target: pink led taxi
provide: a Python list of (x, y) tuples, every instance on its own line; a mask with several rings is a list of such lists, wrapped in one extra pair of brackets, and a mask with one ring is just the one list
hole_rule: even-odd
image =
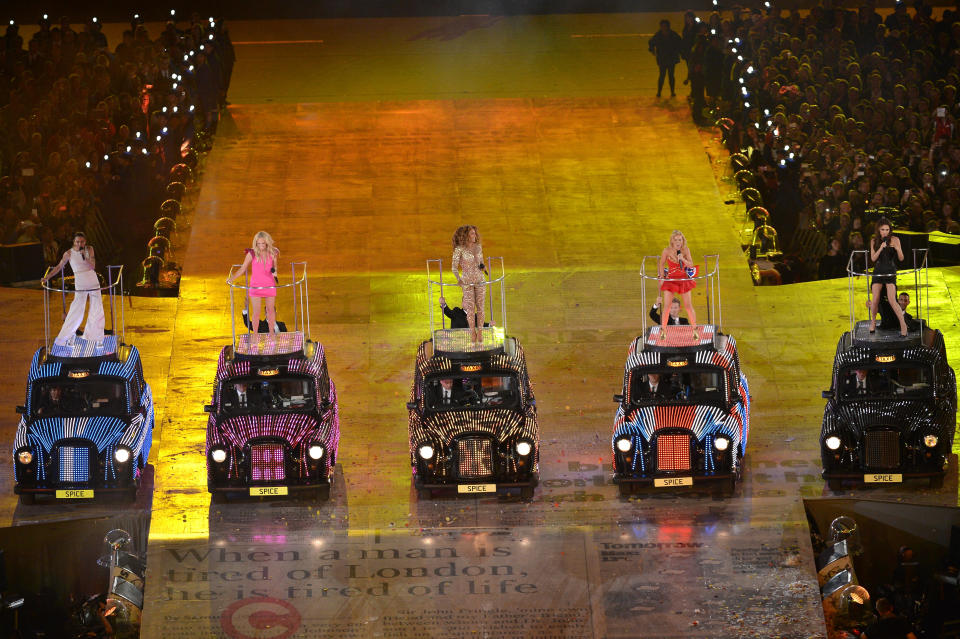
[[(233, 344), (224, 347), (219, 356), (212, 403), (204, 407), (209, 414), (206, 443), (208, 489), (218, 502), (230, 495), (256, 497), (279, 497), (305, 493), (321, 500), (328, 500), (338, 451), (339, 427), (336, 389), (329, 375), (323, 346), (309, 339), (309, 301), (305, 263), (293, 263), (291, 267), (291, 283), (277, 286), (280, 301), (292, 294), (292, 304), (277, 304), (281, 308), (293, 308), (293, 331), (269, 333), (238, 332), (232, 320)], [(250, 285), (235, 283), (231, 285), (231, 317), (235, 318), (234, 291), (246, 295)]]

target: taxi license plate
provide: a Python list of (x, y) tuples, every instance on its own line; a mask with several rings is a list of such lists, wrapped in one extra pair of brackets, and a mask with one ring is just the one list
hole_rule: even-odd
[(669, 477), (667, 478), (654, 478), (654, 486), (658, 488), (684, 486), (693, 486), (693, 477)]
[(69, 489), (65, 490), (56, 490), (55, 497), (58, 499), (90, 499), (94, 498), (94, 490), (90, 489)]
[(887, 474), (876, 473), (872, 474), (864, 474), (864, 483), (902, 483), (903, 479), (901, 474)]
[(250, 496), (283, 496), (288, 495), (288, 488), (285, 486), (278, 486), (274, 487), (250, 487), (249, 492)]
[(464, 494), (487, 493), (496, 493), (496, 484), (457, 484), (458, 493)]

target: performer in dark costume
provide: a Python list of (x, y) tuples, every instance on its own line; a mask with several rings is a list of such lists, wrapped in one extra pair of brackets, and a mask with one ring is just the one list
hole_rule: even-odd
[(900, 335), (907, 336), (907, 328), (903, 315), (903, 311), (897, 302), (896, 285), (896, 262), (904, 260), (900, 240), (892, 235), (890, 222), (885, 218), (881, 218), (876, 222), (875, 233), (871, 238), (870, 251), (870, 257), (874, 265), (873, 276), (871, 282), (870, 333), (874, 333), (876, 326), (875, 319), (880, 298), (881, 289), (885, 289), (888, 302), (893, 309), (900, 324)]

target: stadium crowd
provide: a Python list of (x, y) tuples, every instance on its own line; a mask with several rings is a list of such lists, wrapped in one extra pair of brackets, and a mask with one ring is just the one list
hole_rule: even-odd
[(898, 231), (960, 233), (960, 146), (955, 123), (960, 113), (960, 11), (946, 8), (939, 18), (925, 1), (898, 2), (890, 15), (878, 14), (873, 0), (864, 0), (856, 10), (842, 8), (841, 0), (825, 0), (808, 12), (782, 11), (767, 1), (764, 8), (712, 14), (706, 22), (687, 11), (682, 36), (694, 119), (703, 124), (723, 123), (725, 145), (752, 175), (748, 186), (759, 191), (760, 205), (769, 215), (754, 222), (774, 227), (783, 255), (777, 260), (784, 282), (844, 276), (849, 251), (867, 247), (876, 218), (889, 217)]
[(65, 17), (55, 25), (45, 15), (27, 43), (12, 20), (0, 42), (0, 244), (42, 242), (46, 263), (57, 263), (75, 230), (86, 230), (105, 259), (117, 258), (123, 244), (133, 237), (140, 250), (150, 236), (160, 203), (164, 200), (168, 173), (201, 134), (214, 132), (220, 109), (224, 106), (234, 58), (232, 45), (223, 23), (195, 15), (187, 22), (177, 23), (172, 13), (163, 31), (152, 38), (140, 16), (135, 16), (121, 40), (111, 48), (96, 17), (78, 28)]

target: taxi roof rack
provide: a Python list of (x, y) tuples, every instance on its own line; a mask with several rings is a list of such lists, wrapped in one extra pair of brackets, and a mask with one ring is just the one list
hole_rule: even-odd
[[(722, 338), (722, 308), (720, 290), (719, 254), (703, 255), (703, 272), (697, 271), (687, 279), (703, 285), (701, 295), (706, 297), (706, 322), (698, 325), (698, 330), (710, 328), (711, 338), (704, 343), (702, 334), (698, 348), (705, 346), (713, 339), (713, 349), (722, 347), (717, 341)], [(658, 295), (661, 281), (659, 271), (660, 256), (648, 255), (642, 258), (640, 271), (641, 281), (641, 314), (644, 339), (639, 344), (640, 349), (653, 348), (664, 345), (651, 343), (650, 338), (651, 334), (659, 337), (660, 326), (648, 326), (648, 311), (651, 306), (647, 300), (647, 288), (652, 285)], [(667, 342), (671, 342), (671, 335), (675, 335), (678, 342), (686, 338), (691, 342), (689, 346), (693, 347), (692, 326), (682, 325), (673, 325), (666, 328)], [(659, 309), (663, 312), (669, 312), (668, 309)], [(682, 345), (678, 343), (674, 347)]]
[[(479, 345), (470, 340), (469, 328), (449, 328), (444, 312), (436, 313), (440, 298), (444, 298), (445, 288), (460, 290), (460, 286), (455, 283), (444, 283), (442, 259), (426, 259), (427, 277), (427, 300), (429, 308), (430, 334), (433, 341), (435, 352), (454, 358), (473, 357), (477, 354), (503, 352), (507, 336), (507, 320), (505, 308), (505, 271), (503, 257), (487, 257), (486, 262), (485, 300), (487, 307), (485, 311), (488, 326), (482, 327), (483, 341)], [(448, 308), (456, 305), (448, 303)]]
[[(858, 312), (865, 311), (872, 298), (871, 274), (869, 270), (869, 252), (865, 250), (855, 250), (851, 252), (847, 265), (850, 330), (844, 336), (844, 349), (855, 347), (884, 348), (928, 343), (932, 329), (929, 328), (929, 299), (928, 248), (913, 248), (912, 253), (913, 268), (908, 270), (898, 270), (898, 277), (913, 275), (913, 299), (916, 304), (915, 318), (919, 325), (912, 328), (908, 327), (908, 335), (901, 336), (898, 329), (883, 329), (877, 321), (874, 334), (869, 332), (869, 317), (864, 320), (857, 320)], [(866, 296), (866, 304), (857, 304), (859, 279), (863, 277)]]

